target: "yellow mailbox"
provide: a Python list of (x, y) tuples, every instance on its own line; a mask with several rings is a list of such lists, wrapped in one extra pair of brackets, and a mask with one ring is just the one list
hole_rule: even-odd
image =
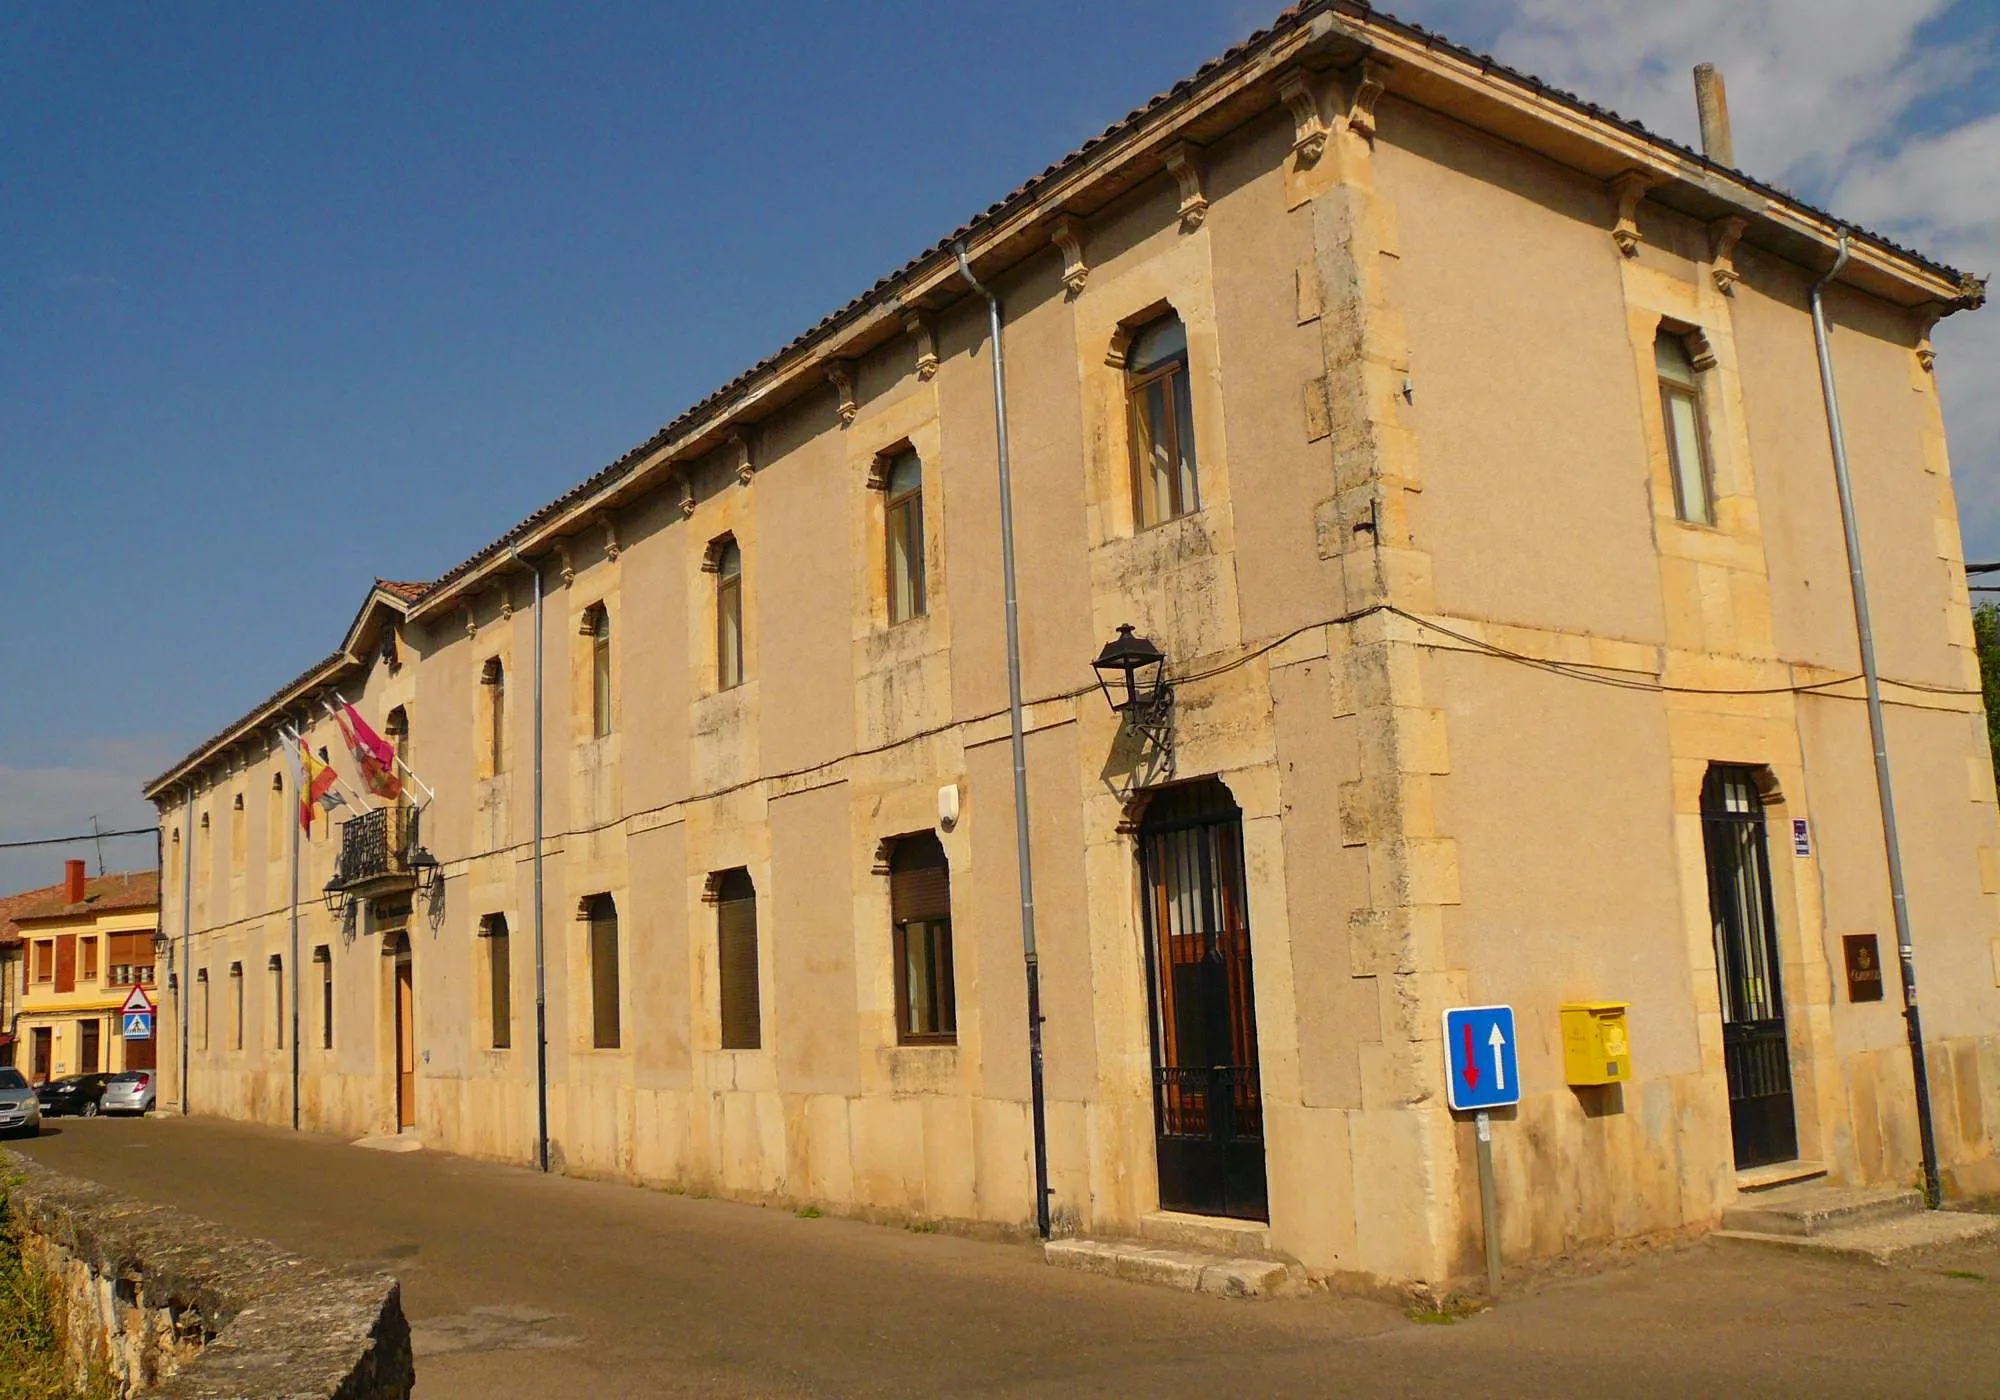
[(1630, 1077), (1630, 1052), (1627, 1019), (1629, 1003), (1613, 1001), (1565, 1002), (1560, 1008), (1567, 1084), (1574, 1086), (1592, 1086), (1627, 1081)]

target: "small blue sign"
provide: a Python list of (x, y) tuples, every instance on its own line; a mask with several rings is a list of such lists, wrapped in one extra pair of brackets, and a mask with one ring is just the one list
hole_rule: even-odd
[(1514, 1012), (1510, 1006), (1485, 1006), (1449, 1009), (1443, 1014), (1449, 1105), (1454, 1110), (1480, 1110), (1517, 1104), (1520, 1099)]
[(123, 1015), (123, 1038), (129, 1040), (147, 1040), (153, 1037), (152, 1015), (141, 1012), (128, 1012)]

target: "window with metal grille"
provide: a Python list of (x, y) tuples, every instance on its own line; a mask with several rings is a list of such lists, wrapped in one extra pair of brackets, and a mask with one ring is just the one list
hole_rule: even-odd
[(496, 1049), (511, 1048), (511, 944), (509, 928), (504, 915), (496, 913), (483, 916), (479, 929), (487, 952), (491, 1048)]
[(729, 1050), (753, 1050), (761, 1047), (761, 1020), (756, 892), (748, 871), (738, 867), (716, 876), (721, 1048)]
[(887, 463), (882, 475), (887, 496), (885, 506), (885, 558), (888, 621), (892, 626), (927, 613), (923, 508), (922, 464), (914, 450), (897, 451)]
[(281, 1049), (285, 1046), (285, 996), (283, 978), (283, 964), (281, 955), (272, 954), (268, 962), (268, 970), (270, 990), (270, 1005), (272, 1009), (273, 1047)]
[(620, 982), (618, 917), (615, 904), (610, 894), (596, 894), (587, 901), (591, 982), (593, 1040), (594, 1048), (618, 1048), (620, 1044)]
[(898, 1041), (907, 1044), (949, 1044), (957, 1041), (948, 859), (935, 833), (925, 832), (896, 838), (890, 857), (890, 886)]
[(326, 945), (320, 945), (314, 949), (313, 960), (320, 968), (321, 1017), (321, 1048), (327, 1050), (333, 1049), (333, 1023), (334, 1003), (330, 948)]
[(1142, 529), (1194, 512), (1200, 505), (1186, 330), (1179, 317), (1171, 311), (1134, 331), (1125, 357), (1135, 526)]
[(1662, 326), (1656, 336), (1656, 365), (1677, 517), (1686, 522), (1713, 525), (1712, 476), (1704, 418), (1700, 380), (1685, 336)]

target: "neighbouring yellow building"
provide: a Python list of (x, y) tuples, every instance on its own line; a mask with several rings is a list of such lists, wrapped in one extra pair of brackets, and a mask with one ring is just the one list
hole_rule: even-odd
[(66, 861), (64, 883), (25, 896), (9, 912), (20, 938), (20, 983), (13, 1024), (15, 1063), (36, 1084), (73, 1074), (155, 1068), (157, 1036), (126, 1039), (120, 1012), (135, 987), (143, 988), (149, 1000), (156, 994), (156, 938), (159, 926), (159, 876), (154, 870), (87, 877), (83, 861)]
[[(1208, 1226), (1327, 1274), (1436, 1282), (1479, 1269), (1475, 1119), (1450, 1107), (1447, 1008), (1511, 1005), (1520, 1099), (1492, 1124), (1504, 1256), (1709, 1229), (1743, 1188), (1785, 1176), (1907, 1183), (1920, 1157), (1897, 979), (1897, 940), (1812, 314), (1823, 303), (1846, 429), (1897, 783), (1937, 1153), (1948, 1191), (2000, 1189), (2000, 830), (1929, 331), (1984, 286), (1733, 169), (1357, 3), (1306, 3), (1125, 118), (433, 583), (376, 583), (336, 651), (157, 777), (172, 951), (162, 1103), (352, 1135), (405, 1132), (447, 1151), (888, 1219), (924, 1219), (1114, 1235)], [(344, 697), (435, 787), (304, 838), (294, 934), (286, 727), (354, 777), (326, 708)], [(1003, 587), (1001, 463), (1009, 466), (1018, 598)], [(1010, 714), (1010, 603), (1018, 602), (1020, 741)], [(1016, 773), (1026, 788), (1030, 891), (1017, 856)]]

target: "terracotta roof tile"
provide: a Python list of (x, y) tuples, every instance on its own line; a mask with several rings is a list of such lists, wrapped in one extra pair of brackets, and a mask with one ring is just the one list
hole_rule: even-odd
[(21, 941), (19, 925), (14, 921), (16, 913), (21, 909), (33, 906), (47, 896), (60, 894), (62, 887), (58, 884), (0, 896), (0, 948), (18, 946)]
[(148, 870), (110, 874), (87, 879), (84, 901), (73, 905), (64, 900), (65, 887), (59, 884), (11, 897), (12, 906), (7, 913), (18, 935), (20, 925), (29, 921), (157, 907), (159, 902), (159, 872)]

